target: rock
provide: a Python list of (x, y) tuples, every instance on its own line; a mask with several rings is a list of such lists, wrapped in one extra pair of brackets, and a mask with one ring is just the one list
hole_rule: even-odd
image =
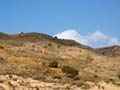
[(6, 77), (2, 75), (0, 77), (0, 83), (4, 82), (6, 79)]
[(12, 75), (12, 79), (15, 81), (17, 81), (18, 77), (16, 75)]
[(14, 81), (10, 81), (9, 84), (10, 86), (15, 87), (16, 87), (20, 85), (18, 83)]
[(44, 82), (37, 80), (35, 80), (31, 78), (24, 78), (19, 76), (13, 75), (0, 75), (0, 80), (5, 82), (1, 82), (0, 85), (0, 90), (68, 90), (66, 89), (73, 90), (80, 90), (78, 87), (74, 86), (70, 86), (69, 84), (55, 83), (50, 83)]
[(4, 84), (0, 84), (0, 90), (10, 90), (10, 87), (8, 85)]

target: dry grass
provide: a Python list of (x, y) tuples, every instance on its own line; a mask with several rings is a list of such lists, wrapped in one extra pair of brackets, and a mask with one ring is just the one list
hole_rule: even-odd
[(56, 73), (61, 73), (61, 71), (62, 73), (61, 68), (48, 68), (51, 70)]
[(36, 61), (29, 57), (20, 57), (12, 56), (8, 58), (7, 61), (10, 62), (19, 62), (28, 64), (37, 65), (38, 63)]
[[(7, 58), (5, 58), (8, 63), (9, 67), (5, 70), (1, 67), (0, 72), (2, 69), (4, 73), (6, 71), (8, 70), (11, 72), (13, 68), (8, 68), (13, 66), (11, 65), (14, 64), (16, 65), (13, 67), (17, 67), (18, 70), (18, 65), (21, 66), (19, 65), (28, 64), (24, 67), (27, 67), (30, 72), (26, 71), (26, 69), (22, 71), (23, 68), (19, 68), (18, 73), (20, 72), (20, 74), (23, 73), (22, 75), (24, 75), (24, 73), (27, 73), (26, 76), (28, 75), (34, 77), (38, 77), (42, 78), (44, 77), (49, 79), (49, 75), (53, 77), (55, 74), (60, 75), (61, 75), (65, 82), (69, 78), (64, 77), (63, 73), (61, 73), (61, 69), (59, 68), (50, 68), (49, 69), (48, 64), (53, 61), (58, 61), (59, 65), (59, 67), (62, 67), (64, 65), (68, 65), (74, 67), (79, 70), (79, 76), (81, 80), (86, 81), (95, 81), (97, 75), (97, 80), (108, 80), (112, 78), (114, 80), (119, 80), (117, 76), (116, 76), (119, 72), (120, 74), (120, 58), (112, 57), (107, 57), (99, 55), (96, 54), (86, 49), (80, 48), (76, 46), (71, 46), (67, 44), (66, 45), (59, 43), (57, 43), (58, 39), (55, 43), (53, 38), (49, 38), (51, 39), (42, 36), (38, 37), (40, 35), (37, 35), (34, 39), (34, 35), (36, 36), (36, 35), (37, 34), (32, 35), (33, 37), (31, 37), (31, 33), (30, 35), (26, 36), (25, 35), (20, 38), (16, 36), (12, 36), (12, 38), (18, 38), (15, 40), (0, 40), (0, 44), (5, 47), (3, 48), (5, 49), (0, 49), (0, 56), (6, 57), (7, 55)], [(50, 72), (47, 73), (46, 76), (41, 73), (45, 71), (45, 69), (51, 71), (52, 71), (52, 73)], [(40, 65), (43, 67), (38, 67), (38, 63), (44, 62), (46, 64), (44, 65)], [(0, 64), (2, 65), (6, 65), (7, 64), (1, 63)], [(52, 43), (52, 45), (47, 45), (50, 43)], [(34, 66), (34, 70), (32, 70), (33, 68)], [(45, 47), (46, 45), (46, 49)], [(31, 69), (30, 67), (31, 65)]]

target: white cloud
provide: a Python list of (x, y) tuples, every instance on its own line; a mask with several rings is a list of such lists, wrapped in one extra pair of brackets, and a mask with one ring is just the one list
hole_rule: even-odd
[(93, 33), (90, 38), (91, 38), (92, 41), (97, 42), (102, 40), (106, 40), (107, 38), (107, 36), (103, 33), (99, 31), (97, 31)]
[(61, 39), (71, 39), (76, 41), (82, 44), (87, 45), (94, 47), (108, 46), (117, 45), (119, 44), (119, 42), (117, 38), (114, 38), (107, 35), (99, 31), (94, 32), (89, 35), (81, 35), (80, 33), (73, 29), (69, 30), (67, 30), (61, 33), (59, 33), (53, 36), (56, 36)]
[(119, 43), (118, 39), (114, 37), (115, 38), (111, 38), (111, 40), (110, 40), (108, 45), (111, 46), (115, 45), (119, 45)]
[(57, 36), (58, 38), (65, 39), (71, 39), (76, 40), (79, 36), (80, 38), (80, 34), (75, 30), (69, 30), (65, 31), (61, 33), (59, 33), (53, 36)]
[(68, 30), (61, 33), (59, 33), (53, 36), (56, 36), (61, 39), (71, 39), (76, 41), (82, 44), (86, 45), (90, 45), (90, 43), (88, 41), (87, 36), (80, 35), (80, 33), (73, 29), (69, 30)]

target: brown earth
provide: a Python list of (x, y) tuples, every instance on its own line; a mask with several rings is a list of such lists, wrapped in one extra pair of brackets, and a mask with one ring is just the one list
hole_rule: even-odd
[[(29, 77), (37, 80), (41, 80), (45, 82), (58, 83), (67, 83), (81, 87), (83, 87), (83, 89), (88, 88), (90, 86), (86, 83), (89, 82), (98, 83), (102, 81), (115, 84), (119, 82), (120, 80), (120, 76), (119, 78), (120, 72), (120, 47), (118, 46), (109, 47), (97, 49), (90, 48), (92, 47), (82, 45), (72, 40), (62, 40), (55, 37), (52, 37), (48, 35), (39, 33), (23, 33), (14, 35), (10, 35), (2, 33), (0, 33), (0, 74), (3, 75), (15, 75), (25, 77), (23, 78)], [(79, 73), (75, 78), (71, 78), (66, 75), (66, 74), (62, 72), (61, 68), (63, 65), (67, 65), (76, 68), (79, 72)], [(49, 67), (49, 63), (53, 61), (57, 61), (58, 63), (58, 68), (53, 68)], [(59, 79), (57, 78), (56, 80), (55, 76), (59, 77)]]

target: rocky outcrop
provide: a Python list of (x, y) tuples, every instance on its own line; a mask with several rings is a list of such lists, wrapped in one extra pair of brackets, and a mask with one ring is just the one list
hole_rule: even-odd
[(0, 75), (0, 90), (120, 90), (120, 87), (118, 86), (116, 86), (111, 83), (106, 83), (102, 81), (97, 84), (90, 82), (85, 82), (91, 87), (88, 89), (81, 89), (82, 87), (81, 88), (74, 85), (67, 84), (63, 83), (65, 84), (59, 83), (52, 83), (44, 82), (36, 80), (34, 80), (31, 78), (24, 78), (19, 76), (13, 75)]
[(36, 80), (34, 80), (31, 78), (24, 78), (19, 76), (13, 75), (0, 75), (0, 90), (83, 90), (81, 89), (76, 86), (71, 86), (68, 84), (54, 83), (49, 83)]

